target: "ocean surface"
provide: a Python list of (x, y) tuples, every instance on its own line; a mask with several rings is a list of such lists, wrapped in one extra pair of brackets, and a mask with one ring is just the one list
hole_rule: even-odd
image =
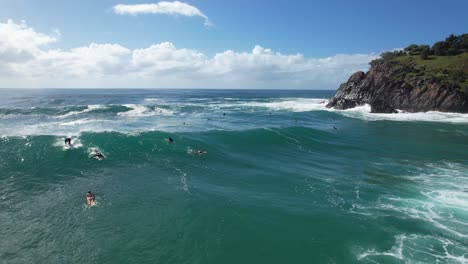
[[(424, 113), (370, 114), (368, 105), (341, 112), (324, 107), (334, 91), (202, 90), (0, 90), (0, 263), (234, 263), (468, 263), (468, 115), (432, 112)], [(85, 193), (90, 190), (96, 194), (97, 205), (91, 208), (85, 204)], [(92, 148), (97, 148), (107, 157), (101, 161), (88, 157)], [(66, 149), (63, 142), (67, 135), (73, 138), (74, 148)], [(207, 150), (207, 155), (193, 155), (192, 150)], [(175, 140), (173, 145), (164, 141), (170, 136)]]

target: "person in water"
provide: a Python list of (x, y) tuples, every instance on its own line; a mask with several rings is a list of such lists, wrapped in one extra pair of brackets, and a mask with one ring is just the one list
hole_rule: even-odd
[(171, 137), (170, 135), (167, 140), (167, 142), (171, 144), (175, 142), (174, 141)]
[(96, 149), (93, 149), (93, 152), (91, 154), (91, 158), (95, 158), (99, 160), (102, 160), (104, 157), (104, 155)]
[(93, 205), (95, 202), (95, 198), (94, 194), (90, 191), (88, 191), (86, 195), (86, 201), (88, 205)]
[(72, 146), (72, 142), (71, 144), (72, 139), (70, 137), (66, 137), (65, 141), (65, 145)]
[(197, 150), (199, 151), (192, 150), (192, 154), (196, 154), (201, 155), (207, 154), (208, 152), (204, 150)]

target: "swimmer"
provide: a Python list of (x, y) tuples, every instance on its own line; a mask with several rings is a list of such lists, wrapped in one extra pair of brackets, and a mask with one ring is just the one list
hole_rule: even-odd
[(70, 137), (66, 137), (65, 141), (65, 145), (67, 145), (71, 147), (72, 145), (71, 141), (72, 143), (72, 139)]
[(197, 150), (199, 151), (192, 150), (192, 152), (190, 153), (194, 154), (203, 155), (209, 153), (207, 151), (203, 150)]
[(86, 200), (87, 204), (91, 206), (96, 204), (95, 198), (94, 194), (90, 191), (88, 191), (86, 195)]
[(90, 155), (91, 158), (95, 158), (99, 160), (101, 160), (105, 158), (105, 156), (95, 148), (94, 148), (91, 154)]

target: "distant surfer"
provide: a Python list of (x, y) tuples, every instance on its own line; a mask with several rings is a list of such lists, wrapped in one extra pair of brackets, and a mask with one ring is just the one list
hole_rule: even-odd
[(70, 137), (66, 137), (65, 141), (65, 145), (71, 147), (72, 147), (72, 139)]
[(174, 143), (174, 141), (171, 137), (170, 135), (167, 140), (166, 138), (166, 141), (170, 144)]
[(226, 116), (226, 113), (224, 111), (223, 116)]
[(338, 130), (337, 129), (339, 128), (336, 128), (334, 125), (333, 128), (334, 130)]
[(100, 151), (95, 148), (94, 147), (90, 155), (90, 158), (95, 158), (99, 160), (101, 160), (105, 158), (105, 157)]
[(207, 151), (203, 150), (197, 150), (199, 151), (192, 150), (192, 152), (190, 153), (197, 155), (203, 155), (209, 153)]
[(88, 205), (92, 206), (96, 204), (95, 198), (94, 194), (90, 191), (88, 191), (86, 195), (86, 201)]

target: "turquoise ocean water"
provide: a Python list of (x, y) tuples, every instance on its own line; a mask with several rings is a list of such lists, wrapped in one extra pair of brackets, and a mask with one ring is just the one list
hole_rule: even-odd
[[(468, 263), (468, 115), (431, 112), (426, 113), (370, 114), (367, 106), (345, 111), (325, 109), (326, 100), (333, 95), (331, 91), (176, 90), (0, 90), (0, 263), (343, 263)], [(97, 196), (97, 206), (87, 207), (84, 197), (89, 189)], [(88, 157), (92, 148), (99, 148), (106, 157), (102, 162)], [(67, 135), (73, 138), (75, 148), (65, 149), (62, 142)], [(208, 155), (192, 155), (191, 150), (207, 150)], [(173, 145), (164, 141), (169, 135), (175, 140)]]

